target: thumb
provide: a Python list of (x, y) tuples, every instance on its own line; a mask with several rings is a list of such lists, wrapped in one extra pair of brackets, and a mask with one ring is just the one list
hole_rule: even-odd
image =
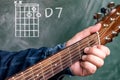
[(91, 34), (96, 32), (100, 30), (101, 26), (101, 24), (99, 22), (98, 24), (91, 26), (88, 28), (78, 33), (77, 32), (77, 37), (78, 35), (81, 39), (80, 40), (90, 35)]
[(76, 34), (73, 38), (68, 41), (67, 40), (66, 46), (67, 46), (71, 45), (80, 40), (88, 36), (93, 33), (98, 32), (96, 31), (100, 30), (101, 26), (101, 24), (99, 23), (86, 29)]

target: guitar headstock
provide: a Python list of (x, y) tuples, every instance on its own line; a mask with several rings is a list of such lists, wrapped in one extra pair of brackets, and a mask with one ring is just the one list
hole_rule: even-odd
[[(114, 6), (116, 5), (112, 2), (108, 4), (108, 9), (104, 8), (101, 8), (101, 10), (102, 13), (98, 13), (95, 15), (94, 14), (94, 19), (98, 19), (96, 20), (102, 24), (102, 26), (100, 30), (99, 29), (100, 41), (102, 45), (103, 45), (109, 42), (111, 42), (114, 37), (117, 36), (120, 31), (120, 5)], [(102, 14), (103, 12), (104, 17), (102, 19), (101, 16)]]

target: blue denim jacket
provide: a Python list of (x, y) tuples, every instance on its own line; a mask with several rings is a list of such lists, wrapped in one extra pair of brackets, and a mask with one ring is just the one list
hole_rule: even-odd
[[(65, 49), (65, 45), (64, 44), (60, 44), (52, 48), (42, 47), (38, 49), (31, 48), (26, 50), (24, 50), (17, 52), (12, 52), (4, 51), (0, 50), (0, 80), (3, 80), (8, 77), (12, 76), (17, 73), (24, 70), (28, 67), (29, 67), (38, 62), (41, 60), (42, 60), (55, 53), (63, 49), (64, 47)], [(50, 80), (58, 80), (55, 78), (59, 78), (57, 77), (63, 74), (71, 74), (69, 68), (61, 72)]]

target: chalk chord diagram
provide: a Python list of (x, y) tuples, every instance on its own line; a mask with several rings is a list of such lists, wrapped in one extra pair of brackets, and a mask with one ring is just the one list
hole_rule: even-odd
[(41, 15), (39, 12), (39, 4), (35, 3), (22, 3), (22, 1), (16, 2), (18, 1), (14, 1), (15, 7), (15, 37), (39, 37), (39, 18)]

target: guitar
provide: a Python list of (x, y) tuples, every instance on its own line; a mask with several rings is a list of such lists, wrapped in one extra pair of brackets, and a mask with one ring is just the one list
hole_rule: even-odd
[(84, 48), (86, 47), (95, 45), (100, 44), (104, 45), (109, 42), (111, 42), (113, 37), (117, 36), (120, 31), (120, 5), (117, 5), (115, 8), (114, 12), (107, 14), (105, 14), (105, 17), (104, 17), (99, 21), (102, 25), (101, 29), (97, 32), (79, 41), (75, 43), (70, 46), (69, 46), (57, 53), (51, 56), (40, 62), (39, 62), (31, 67), (30, 67), (24, 71), (17, 74), (12, 77), (11, 77), (6, 80), (47, 80), (49, 79), (58, 73), (70, 66), (77, 61), (80, 60), (83, 54)]

